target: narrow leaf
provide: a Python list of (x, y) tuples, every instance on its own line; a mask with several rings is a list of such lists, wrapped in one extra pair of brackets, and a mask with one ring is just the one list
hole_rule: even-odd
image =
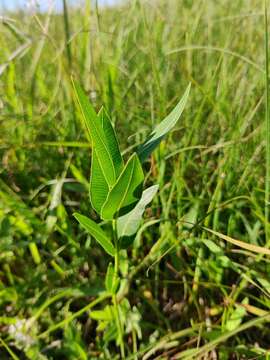
[(175, 125), (179, 119), (184, 109), (187, 102), (190, 90), (191, 85), (189, 84), (183, 96), (179, 102), (169, 115), (159, 124), (155, 128), (152, 132), (147, 140), (138, 148), (137, 152), (141, 162), (144, 162), (153, 151), (157, 147), (164, 137)]
[(93, 221), (87, 217), (78, 213), (74, 213), (73, 215), (83, 228), (88, 231), (88, 233), (96, 239), (96, 240), (103, 248), (109, 255), (114, 256), (115, 254), (115, 249), (113, 245), (104, 232), (100, 227), (100, 226)]
[(100, 321), (112, 321), (113, 319), (113, 312), (111, 311), (111, 307), (107, 305), (103, 310), (95, 310), (90, 312), (90, 317), (95, 320)]
[(144, 177), (143, 171), (140, 162), (136, 153), (134, 153), (130, 158), (126, 164), (117, 181), (109, 193), (105, 203), (104, 204), (101, 211), (101, 218), (108, 220), (113, 219), (115, 215), (120, 216), (125, 214), (131, 210), (136, 205), (140, 198), (142, 193), (142, 188)]
[(239, 247), (250, 251), (252, 252), (259, 253), (265, 255), (270, 255), (270, 249), (263, 247), (247, 243), (230, 237), (231, 236), (226, 235), (205, 227), (203, 227), (203, 229), (213, 234), (222, 239)]
[(79, 84), (73, 82), (76, 98), (83, 116), (84, 121), (87, 129), (90, 135), (92, 142), (92, 146), (96, 151), (97, 160), (104, 177), (108, 185), (112, 187), (115, 182), (117, 177), (117, 173), (111, 152), (105, 137), (101, 121), (90, 103), (86, 95), (83, 91)]
[(112, 264), (113, 263), (109, 263), (109, 267), (108, 265), (105, 281), (105, 286), (107, 291), (113, 293), (111, 294), (115, 294), (119, 286), (120, 280)]
[(108, 147), (113, 160), (114, 166), (116, 173), (117, 178), (123, 168), (123, 161), (116, 135), (110, 118), (106, 110), (102, 107), (98, 115), (98, 116), (101, 120), (102, 126), (104, 133), (105, 138), (107, 142)]
[(106, 274), (105, 282), (105, 286), (107, 291), (111, 292), (113, 285), (114, 273), (114, 269), (112, 263), (109, 263)]
[[(90, 185), (89, 192), (91, 204), (94, 209), (100, 214), (103, 205), (107, 197), (110, 188), (107, 182), (99, 162), (97, 154), (95, 147), (92, 150), (92, 159), (91, 166)], [(101, 122), (104, 135), (109, 151), (112, 156), (113, 161), (116, 175), (118, 177), (123, 167), (123, 162), (114, 130), (108, 115), (104, 109), (102, 108), (99, 113), (98, 116)]]
[[(237, 304), (235, 308), (233, 311), (230, 315), (225, 325), (226, 330), (231, 331), (232, 331), (238, 328), (242, 322), (243, 319), (246, 314), (246, 310), (244, 306), (238, 305)], [(246, 297), (243, 301), (243, 304), (247, 304), (248, 299)]]
[(91, 166), (89, 190), (90, 201), (92, 206), (95, 210), (96, 212), (100, 214), (101, 209), (107, 197), (109, 190), (109, 186), (103, 173), (99, 163), (95, 148), (93, 148), (92, 151), (92, 155)]
[(215, 243), (211, 240), (207, 239), (198, 239), (200, 240), (204, 243), (213, 254), (222, 254), (223, 252), (222, 248), (220, 247)]
[(127, 237), (129, 238), (135, 235), (138, 229), (144, 212), (146, 207), (152, 200), (156, 194), (158, 190), (159, 185), (154, 185), (143, 191), (142, 196), (140, 200), (135, 207), (135, 208), (125, 215), (117, 219), (117, 230), (119, 238), (123, 238)]

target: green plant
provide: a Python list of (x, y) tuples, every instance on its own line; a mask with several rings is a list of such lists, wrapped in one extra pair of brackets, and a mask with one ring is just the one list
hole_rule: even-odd
[[(76, 118), (80, 116), (72, 99), (71, 71), (87, 91), (95, 110), (104, 105), (116, 127), (125, 159), (174, 105), (188, 82), (193, 84), (184, 116), (143, 167), (146, 187), (158, 183), (160, 189), (145, 213), (143, 222), (128, 249), (119, 251), (119, 286), (116, 296), (123, 327), (126, 355), (127, 359), (180, 358), (269, 358), (270, 263), (266, 232), (269, 228), (269, 173), (269, 131), (265, 130), (270, 123), (266, 103), (268, 51), (267, 21), (268, 0), (228, 1), (157, 0), (153, 1), (123, 0), (120, 5), (103, 8), (100, 1), (70, 2), (65, 0), (64, 12), (30, 11), (1, 12), (0, 91), (0, 340), (0, 360), (12, 358), (36, 360), (120, 359), (115, 342), (118, 332), (111, 319), (115, 317), (111, 294), (104, 290), (104, 279), (111, 257), (71, 216), (76, 210), (98, 222), (108, 238), (113, 240), (110, 220), (99, 220), (89, 203), (88, 193), (91, 145)], [(121, 241), (129, 244), (130, 236)]]
[[(76, 212), (75, 217), (82, 227), (102, 246), (106, 253), (114, 258), (114, 267), (109, 262), (105, 282), (106, 291), (111, 294), (112, 306), (106, 305), (104, 309), (92, 312), (92, 317), (100, 322), (99, 329), (107, 331), (105, 339), (109, 340), (116, 339), (121, 349), (121, 356), (125, 358), (124, 338), (124, 322), (127, 326), (126, 318), (129, 305), (126, 299), (122, 299), (120, 304), (117, 298), (117, 293), (122, 285), (120, 274), (121, 260), (125, 261), (125, 254), (121, 255), (132, 243), (139, 228), (144, 211), (158, 191), (158, 185), (154, 185), (143, 191), (144, 180), (143, 163), (177, 122), (183, 111), (187, 101), (190, 89), (190, 84), (187, 88), (182, 98), (173, 110), (152, 132), (145, 142), (137, 148), (136, 152), (132, 153), (125, 164), (120, 151), (116, 135), (108, 114), (103, 107), (97, 115), (86, 95), (78, 83), (73, 82), (77, 102), (81, 111), (84, 123), (91, 141), (92, 151), (91, 172), (89, 186), (90, 201), (93, 208), (105, 222), (110, 222), (112, 237), (108, 236), (101, 226), (89, 218)], [(112, 325), (115, 318), (116, 328)]]

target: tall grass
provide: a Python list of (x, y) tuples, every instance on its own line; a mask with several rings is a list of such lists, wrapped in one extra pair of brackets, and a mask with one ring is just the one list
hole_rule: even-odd
[[(6, 13), (0, 25), (0, 154), (1, 158), (0, 181), (0, 358), (57, 359), (103, 359), (119, 357), (118, 349), (102, 321), (96, 319), (98, 313), (110, 300), (102, 293), (105, 274), (109, 260), (73, 219), (72, 213), (79, 210), (93, 219), (97, 217), (89, 204), (88, 187), (91, 148), (81, 125), (80, 116), (74, 105), (70, 76), (74, 76), (83, 85), (97, 111), (103, 104), (110, 114), (121, 139), (122, 148), (132, 152), (175, 105), (190, 81), (192, 86), (188, 105), (177, 127), (145, 166), (146, 185), (159, 182), (160, 193), (146, 213), (144, 225), (135, 239), (134, 248), (121, 256), (120, 274), (126, 281), (119, 298), (125, 313), (120, 320), (126, 319), (123, 336), (125, 356), (130, 359), (150, 358), (185, 359), (202, 357), (216, 359), (268, 357), (269, 348), (269, 256), (256, 255), (256, 249), (269, 246), (269, 182), (270, 156), (267, 0), (264, 9), (260, 0), (208, 1), (171, 0), (167, 2), (134, 0), (125, 5), (103, 9), (88, 1), (76, 9), (66, 0), (64, 13)], [(239, 240), (252, 247), (238, 246), (227, 239)]]
[(265, 199), (265, 215), (266, 227), (265, 231), (266, 235), (266, 243), (269, 244), (269, 232), (268, 228), (269, 216), (269, 212), (270, 190), (270, 125), (269, 102), (269, 53), (268, 22), (268, 12), (267, 1), (265, 1), (264, 8), (265, 30), (265, 79), (266, 97), (265, 101), (266, 107), (265, 111), (266, 131), (266, 176)]

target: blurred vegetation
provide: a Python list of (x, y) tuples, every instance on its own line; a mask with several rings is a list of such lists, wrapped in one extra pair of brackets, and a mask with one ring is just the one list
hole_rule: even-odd
[[(116, 359), (120, 357), (110, 319), (99, 319), (96, 311), (104, 308), (107, 300), (92, 304), (102, 294), (105, 275), (109, 260), (102, 250), (77, 224), (71, 213), (78, 210), (96, 220), (97, 216), (89, 204), (88, 187), (91, 149), (76, 108), (70, 78), (72, 74), (83, 86), (97, 111), (103, 104), (111, 116), (124, 149), (131, 149), (144, 140), (151, 130), (178, 102), (190, 81), (192, 86), (188, 104), (178, 125), (146, 165), (147, 183), (159, 183), (159, 194), (145, 215), (146, 224), (137, 235), (133, 248), (123, 255), (121, 276), (129, 281), (129, 290), (121, 304), (125, 325), (125, 346), (127, 359), (267, 359), (269, 352), (270, 266), (268, 258), (235, 246), (205, 230), (203, 226), (256, 246), (266, 246), (270, 244), (265, 235), (265, 65), (264, 42), (265, 32), (263, 3), (258, 0), (188, 0), (150, 1), (136, 0), (109, 8), (102, 8), (94, 1), (87, 0), (78, 7), (73, 7), (67, 2), (64, 13), (19, 12), (3, 14), (0, 26), (0, 271), (0, 359)], [(157, 243), (159, 251), (152, 251)]]

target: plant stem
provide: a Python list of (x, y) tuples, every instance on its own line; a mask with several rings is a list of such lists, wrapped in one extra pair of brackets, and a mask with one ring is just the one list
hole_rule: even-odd
[[(118, 329), (120, 344), (121, 358), (125, 360), (125, 353), (123, 337), (123, 330), (121, 322), (119, 309), (119, 305), (116, 294), (112, 294), (112, 300), (114, 307), (116, 316), (116, 320)], [(114, 271), (115, 281), (118, 277), (119, 271), (119, 248), (117, 232), (116, 224), (116, 220), (112, 220), (112, 224), (114, 241), (116, 252), (115, 251), (114, 266)]]
[(269, 67), (268, 63), (269, 59), (268, 44), (268, 27), (267, 4), (267, 0), (265, 0), (264, 8), (265, 22), (265, 88), (266, 92), (265, 107), (265, 111), (266, 133), (266, 170), (265, 193), (265, 237), (266, 246), (269, 246), (269, 228), (268, 224), (269, 220), (269, 212), (270, 190), (270, 129), (269, 106)]
[(70, 32), (69, 21), (67, 4), (66, 0), (63, 0), (63, 8), (64, 18), (63, 16), (64, 21), (64, 25), (66, 42), (66, 48), (68, 63), (70, 69), (72, 65), (72, 57), (70, 45), (69, 39), (70, 41)]

